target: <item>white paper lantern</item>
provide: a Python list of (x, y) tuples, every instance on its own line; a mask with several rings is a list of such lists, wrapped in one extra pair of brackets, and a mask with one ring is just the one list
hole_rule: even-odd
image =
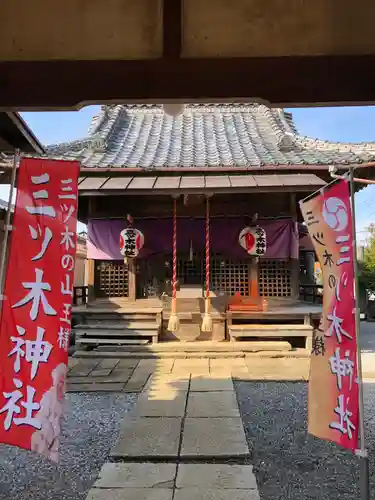
[(141, 248), (143, 247), (144, 243), (144, 237), (142, 232), (137, 229), (129, 227), (121, 231), (120, 236), (120, 252), (124, 257), (133, 258), (137, 257)]
[(265, 254), (267, 249), (266, 238), (266, 233), (264, 229), (258, 226), (254, 227), (246, 227), (240, 232), (239, 237), (239, 242), (242, 247), (246, 250), (249, 255), (256, 256), (260, 256)]

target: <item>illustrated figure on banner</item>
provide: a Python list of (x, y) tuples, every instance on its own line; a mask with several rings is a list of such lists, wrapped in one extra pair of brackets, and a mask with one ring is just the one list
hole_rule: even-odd
[(35, 416), (41, 424), (41, 428), (33, 433), (31, 439), (31, 450), (36, 452), (56, 462), (58, 461), (59, 440), (61, 431), (60, 422), (63, 413), (64, 403), (64, 396), (66, 389), (67, 366), (61, 362), (52, 372), (52, 387), (44, 393), (40, 402), (40, 409)]

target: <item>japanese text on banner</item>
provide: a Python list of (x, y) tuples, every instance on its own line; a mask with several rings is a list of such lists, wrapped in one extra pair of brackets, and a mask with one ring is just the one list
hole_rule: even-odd
[(301, 209), (323, 271), (323, 285), (324, 289), (322, 317), (318, 329), (314, 332), (311, 361), (309, 391), (309, 432), (319, 437), (333, 441), (352, 450), (356, 450), (358, 438), (358, 390), (357, 377), (355, 316), (352, 218), (348, 182), (341, 180), (307, 201), (301, 203)]
[(22, 159), (18, 174), (17, 195), (13, 226), (2, 308), (0, 330), (0, 442), (6, 443), (33, 450), (56, 461), (58, 457), (60, 426), (67, 371), (67, 355), (70, 333), (75, 259), (79, 163), (38, 159)]

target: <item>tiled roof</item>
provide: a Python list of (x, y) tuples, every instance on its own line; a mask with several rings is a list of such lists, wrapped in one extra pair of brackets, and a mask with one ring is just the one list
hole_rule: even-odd
[(348, 144), (331, 142), (300, 136), (293, 122), (291, 114), (279, 109), (271, 109), (261, 104), (191, 104), (186, 106), (182, 114), (176, 117), (165, 114), (161, 105), (127, 105), (103, 106), (99, 115), (94, 118), (88, 136), (83, 140), (49, 146), (47, 150), (49, 156), (81, 160), (83, 167), (139, 167), (147, 169), (166, 167), (254, 167), (265, 166), (353, 164), (367, 162), (375, 160), (375, 143)]
[[(6, 201), (2, 199), (0, 199), (0, 211), (7, 211), (8, 209), (8, 201)], [(11, 212), (14, 212), (14, 206), (15, 205), (11, 204)]]

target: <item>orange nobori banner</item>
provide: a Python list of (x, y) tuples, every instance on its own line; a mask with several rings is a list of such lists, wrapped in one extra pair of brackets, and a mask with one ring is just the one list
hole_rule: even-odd
[(358, 444), (359, 398), (356, 355), (357, 347), (355, 316), (352, 214), (350, 201), (349, 184), (347, 180), (341, 179), (305, 201), (300, 202), (300, 207), (323, 272), (323, 309), (319, 328), (314, 332), (311, 359), (308, 408), (308, 432), (318, 437), (335, 442), (344, 447), (354, 451)]

